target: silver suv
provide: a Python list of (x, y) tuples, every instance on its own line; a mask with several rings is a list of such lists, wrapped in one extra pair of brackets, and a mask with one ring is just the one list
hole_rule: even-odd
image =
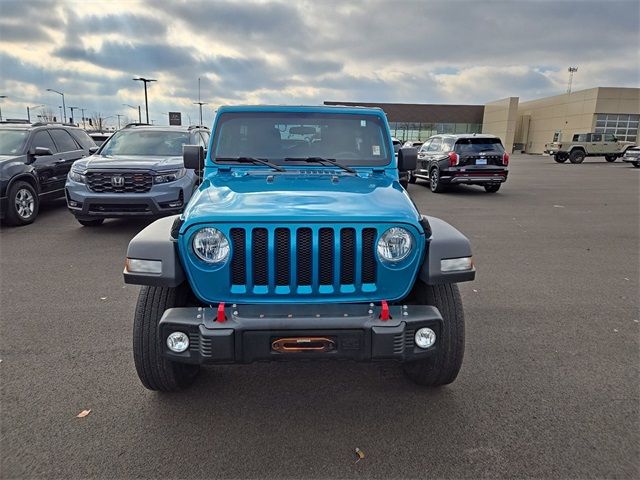
[(96, 154), (74, 163), (68, 176), (65, 187), (68, 208), (83, 226), (96, 226), (102, 224), (105, 218), (140, 216), (159, 216), (181, 212), (193, 193), (199, 179), (193, 170), (185, 169), (182, 158), (182, 145), (201, 145), (206, 149), (209, 142), (209, 130), (205, 127), (164, 127), (136, 124), (131, 124), (114, 134), (104, 143)]

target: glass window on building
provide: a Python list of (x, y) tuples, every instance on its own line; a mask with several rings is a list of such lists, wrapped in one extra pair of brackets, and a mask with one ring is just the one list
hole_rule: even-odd
[(595, 133), (615, 135), (615, 137), (622, 141), (637, 142), (638, 123), (640, 115), (636, 114), (598, 114), (596, 117), (596, 122)]
[(482, 124), (470, 123), (435, 123), (423, 122), (419, 123), (413, 122), (389, 122), (389, 124), (392, 136), (403, 142), (408, 141), (424, 141), (437, 134), (450, 133), (462, 134), (463, 133), (481, 133), (482, 129)]

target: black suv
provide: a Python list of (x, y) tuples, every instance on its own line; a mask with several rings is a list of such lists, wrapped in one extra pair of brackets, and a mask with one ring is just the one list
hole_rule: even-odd
[(18, 123), (2, 122), (0, 126), (0, 219), (11, 225), (25, 225), (33, 222), (37, 216), (41, 200), (63, 197), (66, 178), (73, 162), (96, 151), (97, 147), (94, 142), (84, 130), (72, 125), (51, 123)]
[(461, 184), (474, 185), (483, 185), (487, 193), (496, 193), (507, 178), (508, 172), (509, 155), (505, 151), (500, 138), (492, 135), (472, 134), (462, 135), (437, 135), (430, 138), (425, 142), (418, 152), (417, 168), (413, 173), (412, 178), (429, 180), (431, 192), (438, 193), (445, 191), (447, 185)]

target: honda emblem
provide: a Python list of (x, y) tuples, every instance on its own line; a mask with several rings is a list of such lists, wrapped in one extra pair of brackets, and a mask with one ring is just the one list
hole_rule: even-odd
[(111, 182), (114, 187), (123, 187), (125, 183), (125, 181), (124, 177), (119, 175), (116, 175), (112, 177)]

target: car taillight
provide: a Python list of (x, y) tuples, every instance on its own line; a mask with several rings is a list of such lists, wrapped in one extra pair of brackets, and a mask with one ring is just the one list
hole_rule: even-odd
[(459, 159), (459, 155), (455, 152), (452, 151), (448, 153), (449, 158), (449, 162), (450, 166), (454, 166), (458, 165)]
[(508, 166), (509, 162), (509, 154), (505, 152), (503, 155), (502, 162), (504, 166)]

